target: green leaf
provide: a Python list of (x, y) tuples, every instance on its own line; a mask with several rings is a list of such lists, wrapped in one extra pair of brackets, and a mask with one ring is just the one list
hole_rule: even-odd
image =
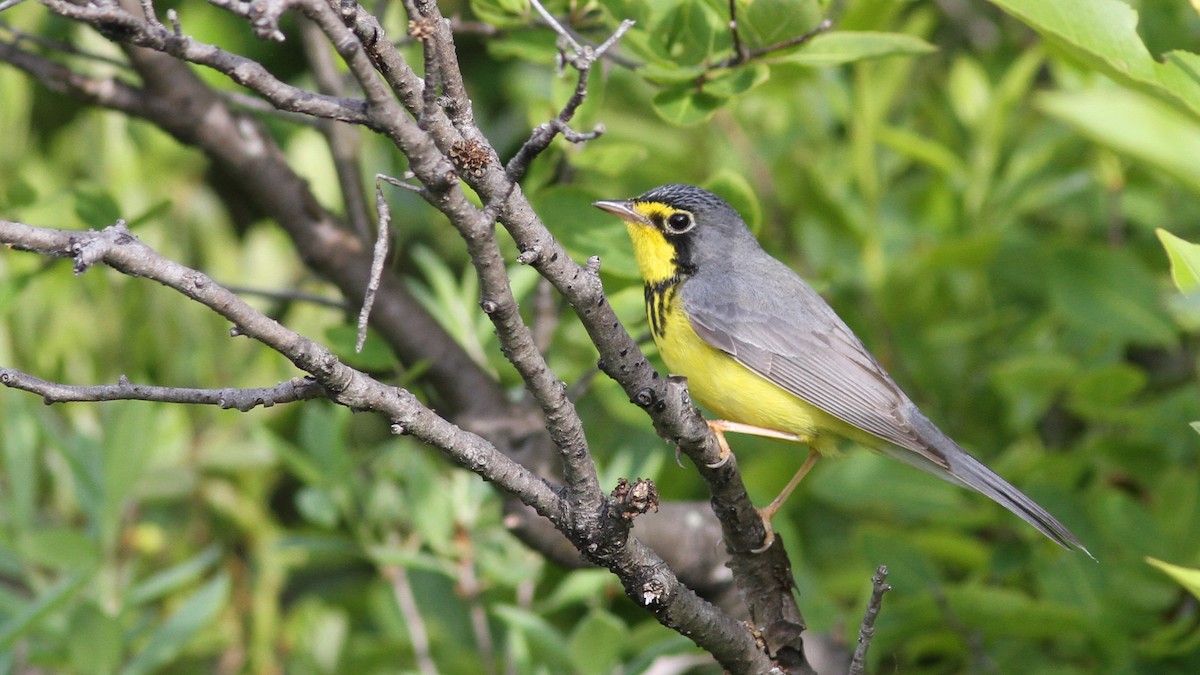
[(997, 6), (1016, 17), (1074, 57), (1114, 79), (1200, 115), (1200, 79), (1195, 74), (1200, 71), (1200, 58), (1195, 54), (1179, 51), (1168, 52), (1164, 63), (1153, 58), (1137, 31), (1138, 13), (1126, 3), (1114, 0), (990, 0)]
[(819, 481), (813, 481), (811, 494), (826, 503), (853, 513), (885, 513), (893, 519), (923, 519), (942, 514), (958, 514), (963, 512), (963, 492), (935, 477), (897, 466), (895, 462), (873, 454), (857, 452), (823, 466)]
[(648, 158), (649, 150), (644, 144), (629, 142), (611, 142), (603, 138), (587, 143), (583, 151), (572, 156), (570, 161), (574, 166), (587, 169), (604, 175), (618, 176)]
[(39, 197), (36, 188), (17, 173), (7, 178), (3, 191), (0, 195), (0, 204), (7, 212), (34, 204)]
[(652, 44), (656, 44), (660, 55), (670, 62), (683, 65), (695, 65), (710, 61), (716, 50), (719, 37), (724, 42), (728, 40), (728, 31), (725, 18), (720, 15), (704, 0), (683, 0), (652, 27), (650, 32), (656, 38)]
[(306, 486), (297, 493), (295, 500), (297, 509), (307, 521), (327, 529), (332, 529), (339, 522), (339, 511), (336, 503), (326, 490), (310, 486)]
[(121, 625), (115, 617), (110, 616), (93, 603), (88, 602), (77, 607), (72, 616), (69, 626), (70, 638), (67, 642), (70, 661), (76, 673), (115, 673), (120, 663), (125, 642)]
[(757, 235), (761, 228), (762, 222), (762, 210), (753, 187), (743, 174), (728, 168), (724, 168), (706, 182), (703, 187), (723, 197), (743, 218), (752, 231)]
[(1154, 98), (1132, 91), (1107, 87), (1082, 91), (1044, 93), (1036, 99), (1037, 107), (1047, 114), (1073, 127), (1092, 140), (1116, 151), (1147, 163), (1169, 174), (1200, 195), (1200, 126), (1196, 119), (1183, 114)]
[(920, 135), (908, 129), (884, 125), (876, 129), (877, 138), (880, 143), (913, 160), (926, 165), (952, 178), (956, 178), (965, 174), (967, 170), (963, 161), (948, 147), (932, 139)]
[(607, 570), (595, 569), (584, 569), (570, 572), (554, 589), (550, 595), (537, 606), (539, 613), (549, 613), (577, 604), (587, 605), (619, 588), (619, 580)]
[[(598, 198), (591, 193), (575, 186), (557, 186), (536, 192), (532, 197), (533, 206), (551, 232), (576, 260), (585, 260), (592, 256), (600, 256), (602, 263), (601, 271), (625, 278), (639, 278), (639, 273), (625, 227), (620, 220), (595, 208), (590, 204)], [(605, 198), (625, 198), (618, 195)]]
[(368, 328), (367, 338), (360, 353), (355, 350), (357, 339), (357, 326), (345, 323), (330, 326), (325, 331), (325, 338), (337, 353), (338, 357), (351, 366), (361, 370), (374, 371), (389, 371), (397, 368), (397, 358), (387, 343), (373, 330)]
[(143, 649), (130, 660), (123, 671), (123, 675), (139, 675), (160, 669), (175, 660), (192, 639), (217, 616), (227, 603), (231, 583), (227, 574), (222, 573), (192, 594), (181, 607), (151, 634)]
[(1177, 288), (1184, 293), (1194, 293), (1200, 290), (1200, 246), (1182, 239), (1158, 227), (1156, 233), (1167, 254), (1170, 261), (1172, 278)]
[(309, 408), (300, 420), (299, 442), (307, 457), (311, 459), (321, 474), (321, 486), (333, 486), (352, 482), (352, 470), (345, 432), (348, 420), (339, 410), (326, 406), (315, 406)]
[(971, 629), (979, 629), (987, 633), (1003, 635), (1010, 639), (1021, 638), (1050, 639), (1067, 633), (1076, 634), (1086, 626), (1088, 620), (1080, 609), (1063, 604), (1035, 599), (1016, 589), (993, 587), (969, 586), (946, 589), (946, 594), (950, 609)]
[(814, 66), (828, 66), (895, 56), (922, 55), (936, 51), (936, 47), (916, 36), (894, 33), (836, 31), (818, 35), (795, 52), (781, 57), (767, 56), (774, 61)]
[(1128, 407), (1133, 397), (1146, 386), (1146, 373), (1139, 368), (1125, 363), (1113, 363), (1093, 369), (1075, 380), (1072, 384), (1069, 401), (1070, 409), (1083, 416), (1102, 419), (1128, 411)]
[(21, 550), (27, 562), (52, 568), (65, 570), (70, 569), (81, 570), (93, 568), (100, 560), (99, 543), (76, 528), (55, 527), (37, 529), (26, 533), (21, 539)]
[(738, 23), (743, 39), (752, 49), (767, 47), (803, 35), (819, 24), (823, 17), (821, 7), (814, 0), (745, 0), (738, 3)]
[(101, 544), (106, 551), (115, 545), (128, 504), (137, 497), (136, 488), (147, 468), (149, 455), (156, 446), (155, 435), (158, 407), (151, 405), (136, 403), (114, 407), (107, 421), (106, 432), (102, 440), (103, 446), (100, 490), (102, 498), (100, 512), (94, 514), (100, 521)]
[(703, 66), (679, 66), (675, 64), (665, 63), (651, 63), (638, 68), (638, 74), (648, 81), (656, 84), (669, 86), (673, 85), (694, 84), (705, 74), (706, 70)]
[(731, 97), (740, 95), (747, 92), (765, 82), (769, 77), (769, 68), (766, 64), (758, 63), (736, 68), (716, 76), (706, 82), (702, 86), (703, 91), (711, 95), (721, 97)]
[(150, 222), (155, 219), (169, 212), (174, 202), (168, 198), (163, 199), (152, 205), (139, 214), (128, 219), (127, 226), (131, 229)]
[(656, 113), (666, 121), (679, 126), (692, 126), (707, 121), (722, 105), (728, 99), (709, 94), (702, 90), (697, 90), (693, 84), (684, 86), (666, 89), (655, 95), (652, 103)]
[(629, 632), (624, 623), (616, 616), (600, 608), (595, 608), (583, 620), (576, 625), (569, 642), (569, 650), (574, 657), (575, 667), (574, 671), (583, 675), (604, 675), (616, 671)]
[[(473, 14), (481, 21), (497, 28), (515, 28), (524, 26), (529, 23), (530, 6), (527, 0), (470, 0), (470, 7)], [(545, 33), (550, 33), (548, 28)], [(503, 40), (498, 42), (508, 42)]]
[(37, 506), (37, 482), (39, 455), (38, 430), (30, 399), (23, 397), (11, 397), (4, 411), (4, 425), (0, 432), (0, 456), (3, 460), (3, 469), (0, 473), (0, 483), (6, 487), (0, 493), (0, 499), (6, 508), (6, 524), (19, 533), (28, 529), (33, 525)]
[(108, 191), (97, 188), (79, 188), (74, 191), (76, 216), (91, 228), (98, 229), (111, 225), (121, 217), (121, 210), (117, 201)]
[(16, 612), (0, 626), (0, 654), (5, 652), (21, 637), (33, 629), (38, 622), (56, 609), (69, 598), (93, 576), (89, 573), (77, 573), (65, 577), (54, 586), (43, 592), (34, 600)]
[(1145, 557), (1146, 562), (1164, 572), (1196, 597), (1200, 599), (1200, 569), (1183, 567), (1165, 562), (1152, 557)]
[(533, 650), (540, 664), (551, 672), (570, 672), (574, 665), (569, 645), (562, 635), (554, 626), (538, 615), (519, 607), (508, 605), (496, 605), (491, 612), (510, 630), (524, 637)]
[(1010, 428), (1014, 430), (1027, 429), (1043, 416), (1074, 376), (1079, 367), (1073, 358), (1060, 354), (1039, 352), (1020, 355), (995, 364), (991, 367), (990, 378), (993, 386), (1003, 397), (1008, 404)]
[(980, 63), (969, 56), (962, 56), (954, 61), (949, 73), (946, 92), (953, 109), (960, 120), (967, 126), (975, 127), (986, 115), (992, 104), (992, 93), (988, 75)]
[(501, 40), (488, 40), (486, 44), (490, 54), (498, 58), (506, 58), (534, 63), (553, 63), (558, 53), (555, 34), (548, 29), (533, 31), (515, 31)]
[(458, 569), (453, 561), (418, 550), (406, 549), (398, 545), (380, 545), (367, 547), (365, 553), (375, 564), (399, 566), (409, 570), (420, 570), (440, 574), (451, 580), (455, 580)]
[(187, 560), (157, 573), (134, 586), (127, 595), (127, 602), (137, 605), (157, 599), (185, 586), (196, 582), (217, 562), (219, 555), (219, 548), (215, 545), (211, 545)]
[(1157, 282), (1132, 255), (1124, 251), (1105, 249), (1071, 249), (1055, 251), (1047, 280), (1051, 297), (1056, 308), (1068, 323), (1092, 335), (1105, 336), (1122, 342), (1146, 345), (1172, 345), (1176, 339), (1174, 328), (1161, 312), (1155, 310), (1159, 300)]

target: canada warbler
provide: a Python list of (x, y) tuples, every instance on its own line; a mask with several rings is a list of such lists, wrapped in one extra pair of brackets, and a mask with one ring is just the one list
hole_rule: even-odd
[(727, 460), (728, 447), (721, 431), (749, 432), (803, 442), (813, 449), (807, 462), (776, 501), (762, 511), (768, 530), (771, 516), (819, 455), (835, 452), (834, 437), (846, 437), (948, 481), (983, 493), (1065, 548), (1086, 550), (1075, 536), (1043, 508), (963, 450), (920, 412), (834, 310), (797, 274), (764, 251), (737, 212), (717, 195), (692, 185), (664, 185), (627, 201), (597, 201), (594, 205), (625, 220), (643, 281), (650, 330), (666, 365), (673, 372), (687, 376), (691, 396), (725, 420), (711, 423)]

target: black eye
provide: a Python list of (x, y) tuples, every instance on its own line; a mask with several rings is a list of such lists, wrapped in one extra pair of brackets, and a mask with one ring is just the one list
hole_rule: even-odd
[(665, 222), (666, 229), (671, 233), (679, 234), (688, 231), (693, 226), (694, 222), (690, 214), (683, 212), (676, 212), (668, 217)]

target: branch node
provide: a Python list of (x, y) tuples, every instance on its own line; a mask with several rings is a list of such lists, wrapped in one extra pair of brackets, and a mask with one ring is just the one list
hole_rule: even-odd
[(522, 251), (515, 260), (520, 263), (526, 265), (530, 265), (540, 260), (543, 252), (543, 247), (540, 245), (535, 245)]
[(75, 261), (73, 268), (74, 274), (79, 275), (104, 258), (113, 247), (127, 244), (136, 240), (126, 227), (126, 222), (122, 219), (118, 219), (115, 224), (104, 229), (99, 232), (91, 232), (86, 236), (73, 238), (70, 243), (69, 250)]
[(488, 148), (478, 141), (472, 139), (456, 141), (452, 146), (449, 153), (452, 162), (456, 168), (480, 178), (492, 158)]
[(500, 308), (500, 304), (494, 300), (490, 299), (483, 299), (480, 303), (480, 307), (484, 313), (490, 315), (496, 313)]
[(625, 478), (620, 478), (617, 485), (610, 495), (614, 506), (620, 517), (627, 521), (631, 521), (639, 515), (652, 511), (657, 512), (659, 507), (660, 499), (655, 484), (650, 480), (638, 477), (632, 484)]
[(279, 27), (279, 21), (282, 15), (288, 8), (291, 3), (286, 0), (260, 0), (252, 3), (248, 9), (247, 16), (256, 35), (260, 39), (278, 42), (284, 42), (286, 37)]
[(601, 258), (598, 256), (592, 256), (588, 258), (584, 269), (590, 274), (594, 276), (598, 276), (601, 266)]
[(605, 133), (606, 129), (603, 124), (597, 124), (591, 132), (579, 132), (572, 129), (564, 124), (561, 132), (564, 138), (568, 141), (574, 143), (583, 143), (597, 138)]
[(157, 28), (161, 28), (162, 25), (158, 18), (153, 4), (153, 0), (141, 0), (141, 6), (143, 11), (143, 15), (148, 24)]
[(431, 39), (435, 37), (437, 28), (437, 23), (436, 19), (429, 17), (422, 17), (422, 18), (410, 20), (408, 24), (408, 32), (410, 36), (419, 41), (423, 42)]
[(167, 10), (167, 18), (172, 27), (172, 31), (175, 37), (181, 39), (185, 39), (180, 19), (177, 10), (173, 8)]
[(648, 408), (653, 405), (658, 401), (655, 391), (651, 387), (646, 387), (639, 390), (632, 399), (632, 402), (643, 408)]
[(663, 583), (656, 578), (644, 583), (641, 589), (642, 597), (642, 601), (645, 606), (649, 606), (657, 602), (661, 602), (664, 598), (666, 594), (666, 589)]

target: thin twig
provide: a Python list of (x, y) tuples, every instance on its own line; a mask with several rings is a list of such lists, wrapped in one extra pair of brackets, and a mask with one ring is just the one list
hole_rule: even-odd
[[(359, 131), (355, 128), (342, 123), (324, 120), (320, 127), (329, 147), (351, 230), (364, 244), (371, 239), (370, 215), (365, 195), (361, 165)], [(300, 22), (300, 33), (305, 53), (319, 90), (322, 94), (341, 97), (345, 95), (345, 82), (335, 64), (328, 43), (319, 27), (312, 21), (305, 20)]]
[(457, 591), (466, 602), (472, 630), (480, 656), (479, 661), (483, 675), (494, 675), (496, 671), (495, 664), (495, 647), (488, 621), (487, 611), (483, 601), (483, 587), (478, 578), (475, 567), (477, 563), (475, 547), (470, 533), (461, 524), (456, 524), (454, 540), (461, 552), (457, 564)]
[(59, 230), (0, 220), (0, 245), (50, 256), (72, 258), (76, 275), (101, 262), (122, 273), (156, 281), (205, 306), (231, 322), (238, 334), (253, 338), (284, 356), (323, 387), (329, 398), (352, 409), (377, 412), (391, 420), (394, 433), (409, 434), (444, 451), (452, 460), (497, 484), (545, 516), (561, 521), (565, 509), (561, 499), (545, 481), (504, 455), (482, 437), (455, 426), (418, 401), (412, 392), (382, 383), (342, 363), (331, 351), (263, 314), (206, 275), (164, 257), (136, 238), (122, 223), (97, 231)]
[(439, 672), (431, 654), (430, 644), (423, 616), (417, 604), (406, 570), (401, 565), (389, 565), (384, 568), (384, 572), (389, 581), (393, 591), (393, 595), (404, 618), (419, 671), (425, 675), (435, 675)]
[[(74, 56), (98, 63), (102, 63), (126, 71), (130, 69), (129, 63), (118, 58), (81, 49), (69, 43), (62, 42), (24, 31), (4, 21), (0, 21), (0, 28), (9, 32), (12, 36), (13, 45), (19, 45), (23, 42), (28, 42), (44, 48), (50, 52)], [(0, 12), (25, 0), (15, 0), (8, 7), (0, 6)]]
[[(823, 19), (817, 26), (803, 34), (768, 46), (748, 51), (743, 44), (739, 50), (735, 47), (735, 53), (729, 57), (711, 66), (709, 70), (734, 67), (777, 51), (805, 44), (818, 35), (825, 32), (831, 28), (833, 24), (830, 19)], [(731, 20), (731, 30), (733, 22)]]
[(745, 62), (749, 57), (749, 53), (741, 39), (737, 17), (737, 10), (736, 6), (737, 0), (729, 0), (729, 13), (730, 17), (728, 26), (730, 30), (733, 46), (734, 54), (739, 62)]
[(337, 299), (299, 291), (282, 291), (235, 285), (227, 285), (228, 289), (236, 294), (254, 296), (282, 302), (301, 302), (345, 311), (349, 306), (345, 300)]
[(872, 579), (872, 594), (858, 634), (858, 644), (854, 653), (849, 670), (849, 675), (863, 675), (865, 671), (865, 663), (866, 655), (875, 632), (874, 624), (882, 606), (883, 595), (892, 588), (886, 581), (888, 573), (886, 565), (879, 565)]
[[(342, 99), (313, 93), (282, 82), (258, 62), (176, 33), (160, 25), (155, 25), (115, 5), (78, 5), (65, 0), (43, 0), (44, 5), (58, 15), (90, 24), (102, 30), (122, 35), (122, 42), (170, 54), (177, 58), (208, 67), (225, 74), (238, 83), (253, 89), (281, 109), (377, 127), (368, 116), (366, 102), (359, 99)], [(220, 7), (237, 5), (231, 0), (211, 0)]]
[(152, 0), (140, 0), (144, 17), (148, 23), (161, 28), (162, 25), (158, 17)]
[(208, 389), (141, 385), (133, 384), (123, 374), (116, 385), (81, 386), (50, 382), (13, 369), (0, 368), (0, 384), (42, 396), (47, 405), (56, 403), (136, 400), (183, 404), (215, 405), (223, 409), (236, 409), (244, 413), (256, 407), (270, 407), (274, 405), (327, 397), (324, 388), (311, 378), (297, 378), (266, 388)]
[(357, 329), (356, 352), (361, 352), (365, 344), (370, 315), (381, 280), (389, 246), (391, 211), (382, 191), (382, 182), (403, 186), (402, 182), (392, 177), (377, 173), (375, 184), (376, 208), (378, 216), (377, 232), (373, 251), (370, 275), (359, 316)]
[(547, 24), (577, 53), (582, 53), (585, 49), (574, 38), (542, 4), (539, 0), (530, 0), (530, 3)]
[[(603, 125), (597, 125), (592, 132), (576, 132), (568, 125), (587, 96), (587, 88), (591, 70), (596, 61), (614, 46), (626, 32), (636, 24), (630, 20), (624, 20), (609, 38), (595, 48), (589, 46), (581, 47), (572, 55), (564, 57), (578, 72), (576, 88), (556, 117), (536, 127), (528, 139), (518, 150), (506, 165), (505, 170), (510, 181), (515, 184), (521, 179), (534, 159), (546, 149), (557, 135), (562, 134), (568, 141), (576, 143), (594, 139), (605, 132)], [(569, 36), (559, 23), (550, 24), (564, 35)], [(578, 45), (572, 38), (570, 44)]]

